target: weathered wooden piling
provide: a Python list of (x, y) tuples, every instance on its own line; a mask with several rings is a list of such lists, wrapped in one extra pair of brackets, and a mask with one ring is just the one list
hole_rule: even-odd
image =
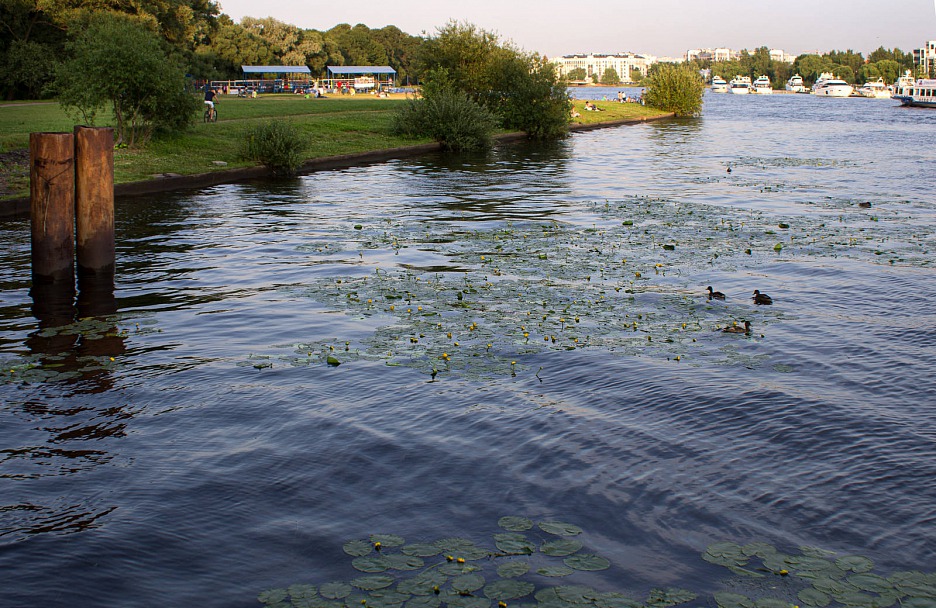
[(79, 273), (113, 274), (115, 261), (114, 186), (114, 158), (113, 129), (76, 126), (74, 131), (75, 145), (75, 198), (77, 261)]
[(74, 281), (74, 223), (75, 219), (74, 170), (74, 137), (72, 133), (30, 133), (30, 172), (32, 267), (34, 282)]

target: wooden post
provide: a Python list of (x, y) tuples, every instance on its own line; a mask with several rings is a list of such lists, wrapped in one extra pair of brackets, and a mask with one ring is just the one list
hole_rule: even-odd
[(113, 274), (115, 260), (114, 187), (114, 150), (113, 129), (75, 126), (75, 176), (77, 259), (79, 273)]
[(74, 281), (74, 137), (72, 133), (30, 133), (30, 172), (32, 267), (34, 282)]

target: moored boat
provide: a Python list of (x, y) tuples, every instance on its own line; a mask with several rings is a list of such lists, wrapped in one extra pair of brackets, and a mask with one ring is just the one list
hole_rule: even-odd
[(729, 92), (733, 94), (749, 94), (751, 86), (751, 81), (750, 77), (738, 75), (729, 82)]
[(831, 73), (823, 72), (812, 88), (812, 94), (817, 96), (836, 97), (842, 98), (851, 96), (854, 91), (853, 87), (843, 80), (836, 78)]
[(773, 90), (769, 77), (763, 75), (755, 79), (751, 87), (751, 93), (763, 95), (772, 94)]
[(879, 78), (875, 81), (869, 81), (857, 89), (858, 95), (868, 98), (887, 99), (891, 98), (891, 91), (884, 82), (883, 78)]
[(798, 74), (794, 74), (787, 82), (785, 88), (788, 92), (789, 91), (796, 93), (804, 93), (808, 92), (802, 77)]
[(712, 92), (719, 93), (728, 93), (728, 83), (722, 78), (718, 76), (714, 76), (712, 80)]
[(900, 87), (893, 97), (901, 102), (902, 105), (907, 106), (931, 108), (936, 108), (936, 79), (918, 79), (912, 85)]

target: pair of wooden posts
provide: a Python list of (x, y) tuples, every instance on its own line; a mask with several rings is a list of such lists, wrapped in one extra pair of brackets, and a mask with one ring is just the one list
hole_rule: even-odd
[(32, 269), (34, 282), (49, 282), (74, 281), (76, 254), (79, 273), (94, 275), (113, 275), (115, 259), (114, 220), (114, 154), (113, 129), (76, 126), (73, 133), (30, 133), (30, 170)]

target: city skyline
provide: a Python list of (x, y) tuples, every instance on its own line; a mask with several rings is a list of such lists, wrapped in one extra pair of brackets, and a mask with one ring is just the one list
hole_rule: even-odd
[(303, 0), (268, 0), (260, 4), (250, 0), (220, 0), (221, 10), (237, 21), (245, 16), (274, 18), (303, 28), (325, 31), (341, 23), (363, 24), (374, 30), (391, 24), (412, 35), (431, 34), (450, 20), (470, 23), (494, 33), (528, 51), (534, 51), (551, 57), (579, 53), (612, 53), (626, 51), (678, 57), (691, 48), (712, 48), (753, 49), (764, 45), (796, 54), (813, 50), (852, 50), (867, 53), (881, 46), (909, 51), (936, 37), (936, 0), (900, 0), (888, 3), (868, 0), (787, 0), (783, 3), (736, 0), (710, 0), (706, 3), (687, 3), (683, 0), (658, 0), (650, 7), (649, 3), (627, 0), (616, 3), (574, 3), (544, 0), (535, 3), (482, 0), (455, 3), (448, 0), (399, 0), (395, 3), (366, 1), (349, 4), (310, 5)]

